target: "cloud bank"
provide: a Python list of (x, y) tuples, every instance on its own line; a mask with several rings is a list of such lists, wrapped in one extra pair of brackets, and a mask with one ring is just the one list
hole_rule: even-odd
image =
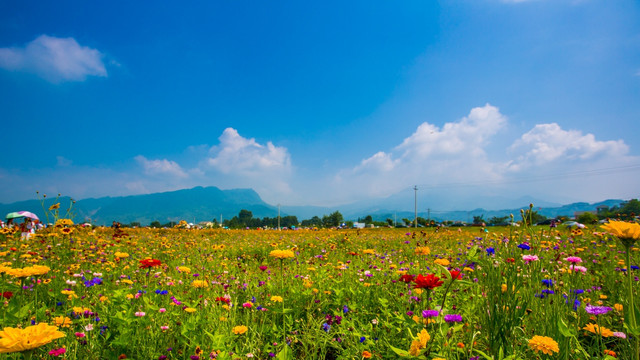
[(103, 55), (100, 51), (81, 45), (73, 38), (60, 38), (42, 35), (22, 47), (0, 48), (0, 68), (12, 71), (19, 71), (33, 73), (48, 81), (55, 83), (71, 81), (84, 81), (89, 76), (107, 77), (107, 72), (103, 60)]

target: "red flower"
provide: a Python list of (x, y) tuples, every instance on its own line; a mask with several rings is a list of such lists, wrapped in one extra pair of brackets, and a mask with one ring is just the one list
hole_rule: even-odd
[(410, 283), (414, 281), (415, 276), (413, 275), (405, 274), (401, 276), (399, 280), (406, 283)]
[(13, 295), (13, 293), (9, 291), (7, 291), (3, 293), (0, 293), (0, 297), (7, 298), (5, 299), (10, 299)]
[(513, 258), (508, 258), (506, 261), (509, 263), (514, 263), (515, 261), (515, 259)]
[(217, 297), (216, 296), (215, 301), (221, 302), (225, 302), (224, 303), (228, 304), (230, 303), (230, 299), (225, 297)]
[(144, 269), (147, 268), (155, 267), (163, 265), (161, 264), (163, 263), (159, 260), (155, 259), (145, 259), (139, 261), (140, 265), (140, 268)]
[(415, 285), (414, 283), (414, 288), (433, 289), (442, 285), (444, 281), (440, 281), (439, 277), (435, 276), (435, 274), (428, 274), (426, 277), (421, 274), (414, 279)]
[(455, 270), (451, 270), (450, 272), (452, 280), (459, 279), (462, 277), (462, 272), (460, 271)]

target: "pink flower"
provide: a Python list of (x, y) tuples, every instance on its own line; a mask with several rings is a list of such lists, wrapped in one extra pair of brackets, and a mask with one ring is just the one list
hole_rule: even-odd
[(64, 348), (54, 349), (48, 352), (49, 355), (54, 356), (59, 356), (66, 353), (66, 348), (62, 347)]
[(246, 302), (242, 304), (243, 307), (248, 308), (252, 308), (252, 303), (248, 302)]
[(582, 266), (571, 265), (570, 268), (572, 270), (583, 273), (583, 274), (587, 272), (587, 268)]
[(165, 326), (161, 326), (161, 330), (164, 330), (162, 331), (167, 330), (169, 329), (169, 326), (163, 325)]
[(84, 338), (86, 336), (85, 333), (81, 332), (76, 332), (75, 335), (77, 338)]
[(522, 258), (525, 263), (528, 263), (532, 261), (536, 261), (539, 260), (538, 256), (536, 255), (523, 255)]
[(565, 260), (573, 264), (580, 263), (582, 262), (582, 259), (579, 257), (574, 256), (570, 256), (570, 257), (565, 258)]
[(166, 312), (166, 309), (165, 308), (161, 308), (158, 310), (161, 314), (162, 313)]
[(147, 314), (144, 312), (136, 312), (134, 315), (138, 317), (143, 317)]

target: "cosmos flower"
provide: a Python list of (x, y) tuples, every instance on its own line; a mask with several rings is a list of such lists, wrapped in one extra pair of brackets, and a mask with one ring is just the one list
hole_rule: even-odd
[(585, 308), (586, 312), (593, 315), (600, 315), (605, 314), (614, 309), (610, 308), (612, 307), (587, 305)]

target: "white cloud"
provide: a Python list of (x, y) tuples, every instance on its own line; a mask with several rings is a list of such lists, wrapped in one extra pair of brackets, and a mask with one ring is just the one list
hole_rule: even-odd
[(564, 130), (556, 123), (549, 124), (539, 124), (516, 140), (510, 148), (512, 152), (520, 154), (510, 166), (511, 170), (519, 170), (526, 167), (547, 165), (552, 162), (570, 162), (592, 160), (605, 157), (615, 159), (619, 159), (628, 153), (628, 146), (621, 140), (602, 141), (596, 140), (593, 134), (583, 135), (581, 131), (573, 130)]
[(336, 184), (342, 187), (346, 192), (363, 196), (386, 196), (412, 184), (441, 183), (467, 180), (470, 172), (477, 178), (497, 179), (498, 175), (495, 171), (495, 165), (488, 161), (484, 148), (489, 142), (490, 138), (501, 130), (507, 124), (507, 118), (494, 106), (487, 104), (485, 106), (473, 108), (467, 116), (456, 122), (445, 123), (442, 128), (425, 122), (418, 127), (416, 131), (390, 152), (381, 151), (366, 159), (352, 169), (340, 172), (335, 179)]
[(278, 171), (282, 171), (289, 172), (291, 167), (290, 160), (290, 156), (286, 148), (274, 146), (270, 141), (265, 145), (258, 144), (253, 138), (249, 139), (240, 136), (236, 130), (232, 128), (226, 128), (219, 138), (221, 144), (212, 148), (211, 153), (213, 156), (208, 159), (208, 164), (223, 173), (228, 174), (234, 174), (252, 176), (259, 175), (265, 172)]
[(143, 168), (146, 175), (168, 175), (180, 178), (185, 178), (189, 176), (187, 174), (178, 163), (166, 159), (150, 160), (140, 154), (134, 158)]
[(0, 48), (0, 68), (13, 71), (23, 71), (33, 73), (51, 82), (76, 81), (83, 81), (89, 76), (107, 77), (107, 72), (102, 60), (103, 54), (97, 50), (84, 46), (80, 46), (74, 38), (58, 38), (45, 35), (41, 35), (21, 48)]

